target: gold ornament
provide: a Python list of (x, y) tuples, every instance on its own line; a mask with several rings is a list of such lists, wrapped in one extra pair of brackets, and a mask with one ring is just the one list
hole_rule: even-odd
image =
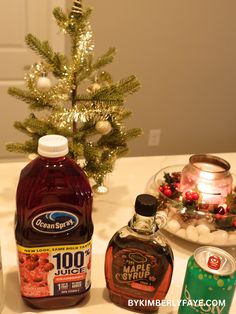
[(101, 120), (97, 122), (95, 126), (95, 128), (97, 131), (99, 133), (103, 135), (105, 135), (109, 133), (112, 129), (112, 127), (109, 121), (105, 120)]

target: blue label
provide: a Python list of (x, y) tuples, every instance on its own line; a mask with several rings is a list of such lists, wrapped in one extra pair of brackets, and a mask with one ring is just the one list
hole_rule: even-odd
[(78, 217), (75, 215), (71, 213), (63, 211), (50, 211), (37, 215), (32, 221), (32, 225), (34, 229), (40, 232), (45, 233), (51, 234), (62, 233), (69, 231), (73, 229), (78, 225), (79, 221)]

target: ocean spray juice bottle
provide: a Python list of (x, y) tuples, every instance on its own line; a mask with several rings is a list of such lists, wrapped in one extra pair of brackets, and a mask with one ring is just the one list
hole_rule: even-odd
[(160, 232), (156, 221), (156, 215), (158, 203), (156, 198), (151, 195), (146, 194), (142, 194), (137, 196), (135, 204), (135, 214), (126, 226), (122, 228), (114, 234), (109, 243), (107, 248), (105, 260), (105, 274), (107, 286), (111, 300), (122, 307), (142, 312), (155, 311), (159, 308), (160, 301), (164, 299), (168, 291), (171, 281), (173, 269), (173, 252), (166, 239)]
[(65, 137), (57, 135), (47, 135), (39, 139), (38, 152), (39, 156), (28, 164), (21, 172), (17, 189), (16, 202), (17, 206), (15, 224), (15, 235), (18, 253), (20, 286), (22, 297), (26, 304), (36, 308), (51, 309), (72, 306), (78, 303), (88, 294), (91, 283), (91, 239), (93, 232), (93, 225), (91, 217), (92, 205), (92, 192), (87, 178), (84, 172), (73, 160), (66, 156), (68, 152), (68, 143)]

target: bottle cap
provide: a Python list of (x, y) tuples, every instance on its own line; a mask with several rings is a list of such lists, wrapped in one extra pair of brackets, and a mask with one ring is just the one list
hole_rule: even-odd
[(141, 194), (137, 196), (135, 203), (135, 209), (136, 213), (141, 215), (143, 216), (150, 217), (155, 215), (157, 211), (158, 202), (156, 198), (154, 196), (147, 194)]
[(68, 140), (64, 136), (58, 135), (47, 135), (40, 138), (38, 144), (38, 154), (44, 157), (55, 158), (65, 156), (68, 152), (69, 151), (68, 146)]

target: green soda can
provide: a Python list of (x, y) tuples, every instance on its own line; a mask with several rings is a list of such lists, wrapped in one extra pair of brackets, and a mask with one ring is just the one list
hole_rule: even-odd
[(197, 249), (191, 257), (189, 258), (184, 281), (178, 314), (230, 314), (230, 308), (234, 294), (236, 282), (236, 260), (230, 254), (223, 250), (216, 247), (204, 246)]

